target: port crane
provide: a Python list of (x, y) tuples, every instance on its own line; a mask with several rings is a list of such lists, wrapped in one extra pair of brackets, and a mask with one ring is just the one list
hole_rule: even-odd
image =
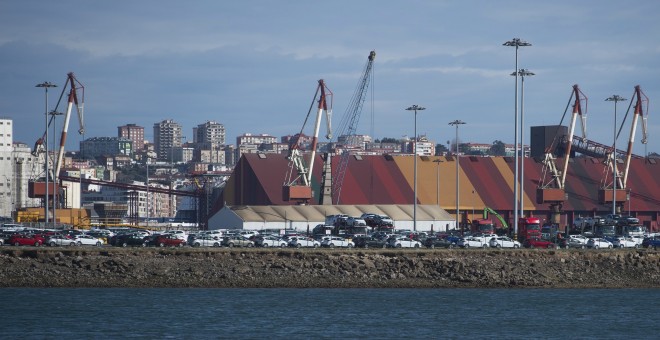
[[(354, 93), (344, 114), (337, 130), (337, 136), (343, 136), (344, 140), (343, 145), (340, 145), (342, 150), (335, 171), (330, 174), (329, 166), (324, 167), (323, 181), (324, 187), (323, 191), (327, 193), (327, 185), (331, 182), (331, 191), (330, 195), (323, 195), (323, 204), (329, 204), (324, 201), (330, 198), (334, 204), (340, 204), (341, 191), (348, 165), (350, 153), (350, 148), (356, 146), (356, 132), (362, 110), (366, 97), (366, 93), (372, 78), (373, 61), (376, 55), (376, 51), (370, 51), (367, 61)], [(331, 156), (327, 153), (325, 163), (329, 165)], [(332, 176), (330, 180), (326, 177)]]
[[(332, 127), (331, 123), (333, 94), (326, 85), (322, 78), (318, 83), (315, 95), (301, 129), (299, 133), (292, 138), (289, 144), (289, 152), (287, 157), (289, 161), (289, 166), (285, 177), (283, 197), (285, 201), (296, 201), (302, 204), (306, 204), (313, 197), (312, 186), (312, 173), (318, 145), (318, 139), (323, 112), (326, 116), (327, 130), (326, 139), (332, 139)], [(310, 157), (308, 162), (305, 161), (300, 138), (310, 117), (314, 104), (318, 97), (318, 102), (316, 118), (310, 148)]]
[[(578, 115), (581, 119), (582, 136), (586, 139), (587, 98), (582, 92), (577, 84), (574, 85), (567, 105), (559, 125), (561, 125), (565, 117), (572, 102), (572, 111), (567, 140), (565, 145), (564, 162), (561, 169), (557, 167), (554, 152), (561, 137), (558, 130), (551, 145), (545, 151), (541, 176), (537, 190), (537, 204), (549, 204), (551, 213), (551, 223), (560, 223), (560, 216), (563, 203), (566, 199), (566, 194), (565, 185), (566, 177), (576, 123)], [(584, 112), (581, 106), (584, 101)]]
[[(44, 175), (53, 178), (53, 187), (58, 188), (57, 179), (62, 166), (66, 141), (71, 114), (74, 104), (76, 107), (79, 123), (79, 133), (84, 135), (84, 86), (75, 76), (73, 72), (68, 72), (66, 81), (54, 110), (51, 111), (51, 117), (44, 133), (36, 142), (33, 149), (32, 154), (38, 156), (45, 152), (44, 143), (47, 143), (46, 139), (46, 132), (54, 120), (57, 110), (66, 93), (67, 96), (67, 108), (64, 117), (64, 121), (60, 138), (60, 144), (56, 157), (53, 161), (54, 165), (51, 172)], [(36, 197), (45, 192), (45, 183), (33, 181), (29, 183), (30, 187), (31, 197)], [(48, 196), (56, 197), (55, 190), (49, 190), (50, 192)], [(50, 162), (49, 155), (45, 155), (44, 162)], [(49, 197), (44, 198), (48, 201)]]
[[(642, 133), (641, 144), (647, 144), (647, 121), (649, 102), (648, 98), (641, 89), (639, 85), (635, 86), (633, 95), (623, 120), (614, 138), (618, 138), (623, 128), (631, 109), (634, 106), (632, 121), (625, 158), (623, 173), (619, 173), (617, 158), (616, 156), (618, 152), (613, 145), (606, 154), (603, 179), (599, 193), (599, 202), (602, 204), (611, 204), (615, 200), (616, 210), (620, 210), (621, 205), (628, 199), (627, 192), (627, 182), (632, 154), (632, 150), (639, 118), (642, 118)], [(616, 194), (612, 191), (616, 187)]]

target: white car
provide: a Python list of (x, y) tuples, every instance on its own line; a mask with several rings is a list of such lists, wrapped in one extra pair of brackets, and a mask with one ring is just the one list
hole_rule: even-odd
[(336, 236), (326, 236), (328, 237), (324, 237), (321, 243), (321, 246), (324, 247), (334, 248), (335, 247), (344, 247), (351, 248), (355, 246), (355, 244), (351, 241), (342, 237)]
[(631, 237), (617, 237), (612, 243), (614, 248), (638, 248), (641, 246), (640, 245), (636, 240)]
[(45, 244), (46, 244), (50, 246), (76, 246), (78, 245), (75, 239), (69, 238), (63, 235), (52, 235), (46, 240)]
[(201, 235), (203, 236), (196, 237), (192, 239), (191, 246), (196, 247), (220, 247), (221, 245), (221, 238), (207, 235)]
[(589, 239), (585, 236), (581, 235), (569, 235), (569, 238), (575, 240), (576, 243), (580, 243), (586, 245)]
[(506, 236), (497, 236), (499, 237), (494, 237), (489, 241), (489, 245), (492, 247), (497, 248), (520, 248), (521, 246), (520, 242), (517, 241), (510, 238)]
[(458, 241), (458, 245), (459, 247), (468, 248), (486, 248), (489, 246), (488, 242), (485, 238), (481, 237), (474, 237), (470, 236), (470, 237), (463, 238)]
[(389, 246), (393, 248), (420, 248), (422, 243), (418, 241), (404, 236), (405, 237), (400, 237), (394, 238), (390, 240)]
[(188, 237), (188, 233), (186, 231), (180, 230), (170, 230), (172, 231), (167, 231), (166, 234), (170, 234), (175, 236), (177, 238), (182, 240), (187, 241)]
[(346, 220), (346, 224), (349, 226), (366, 226), (367, 224), (365, 220), (363, 218), (359, 217), (350, 217)]
[(587, 243), (587, 247), (590, 248), (596, 249), (603, 248), (609, 249), (613, 248), (613, 244), (605, 239), (603, 238), (591, 238)]
[(320, 247), (320, 242), (311, 238), (310, 238), (298, 236), (291, 238), (288, 244), (289, 247), (301, 248), (302, 247), (311, 247), (315, 248)]
[(259, 233), (258, 231), (254, 231), (242, 230), (244, 231), (240, 231), (239, 234), (240, 235), (245, 238), (248, 239), (252, 238), (251, 237), (259, 235)]
[(278, 247), (282, 248), (287, 246), (287, 242), (283, 239), (279, 237), (270, 235), (271, 236), (264, 236), (262, 241), (259, 243), (261, 247)]
[(90, 235), (80, 235), (74, 238), (74, 239), (78, 246), (79, 245), (85, 245), (102, 246), (105, 242), (100, 238), (95, 237)]

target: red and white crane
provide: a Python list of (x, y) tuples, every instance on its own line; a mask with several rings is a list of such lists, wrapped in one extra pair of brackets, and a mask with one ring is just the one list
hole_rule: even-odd
[[(539, 182), (537, 190), (537, 203), (542, 204), (549, 203), (551, 209), (553, 222), (558, 219), (561, 212), (561, 208), (563, 203), (566, 199), (565, 185), (568, 166), (570, 156), (577, 117), (580, 116), (583, 137), (586, 138), (586, 123), (587, 99), (576, 83), (573, 89), (562, 119), (562, 122), (572, 101), (573, 101), (573, 108), (568, 133), (566, 137), (564, 163), (562, 169), (558, 169), (555, 162), (554, 152), (560, 136), (556, 135), (551, 146), (545, 150), (545, 157), (543, 163), (542, 177)], [(584, 113), (582, 107), (582, 102), (584, 102)]]
[[(317, 89), (313, 100), (300, 132), (293, 138), (289, 144), (289, 168), (285, 177), (284, 190), (284, 199), (297, 201), (301, 203), (306, 203), (311, 199), (313, 195), (311, 186), (312, 182), (312, 173), (318, 145), (318, 137), (322, 118), (324, 111), (326, 116), (327, 130), (326, 139), (332, 139), (331, 127), (332, 103), (333, 94), (326, 85), (322, 78), (318, 83)], [(310, 149), (310, 157), (307, 163), (304, 158), (300, 139), (303, 134), (304, 129), (312, 111), (313, 106), (318, 97), (318, 107)]]
[[(78, 116), (80, 127), (78, 131), (80, 134), (84, 134), (84, 122), (83, 118), (84, 100), (84, 86), (80, 83), (72, 72), (67, 74), (67, 80), (62, 93), (64, 93), (68, 85), (69, 89), (67, 108), (65, 113), (63, 126), (60, 139), (60, 144), (54, 171), (54, 177), (58, 176), (61, 169), (64, 152), (68, 130), (69, 123), (73, 106), (75, 104)], [(81, 92), (80, 96), (78, 95), (77, 91)]]
[[(616, 135), (617, 138), (624, 126), (626, 119), (630, 113), (630, 109), (634, 106), (632, 121), (625, 158), (623, 173), (619, 173), (617, 161), (615, 161), (618, 151), (613, 146), (607, 154), (605, 161), (605, 171), (599, 194), (599, 200), (601, 204), (607, 204), (616, 199), (616, 204), (623, 203), (627, 200), (627, 182), (632, 154), (633, 145), (639, 118), (642, 118), (642, 135), (641, 144), (647, 144), (647, 121), (649, 101), (648, 97), (644, 94), (639, 85), (635, 86), (633, 96), (625, 116)], [(613, 190), (616, 187), (616, 197), (615, 199)]]

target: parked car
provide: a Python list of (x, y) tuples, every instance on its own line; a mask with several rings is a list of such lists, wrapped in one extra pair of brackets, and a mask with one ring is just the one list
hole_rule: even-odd
[(254, 241), (247, 239), (241, 235), (231, 235), (233, 236), (228, 236), (224, 237), (221, 244), (226, 247), (254, 247), (255, 245)]
[(604, 222), (607, 224), (613, 225), (617, 225), (622, 216), (623, 215), (617, 214), (607, 214), (605, 218), (606, 221)]
[(320, 243), (319, 241), (312, 238), (300, 236), (294, 236), (296, 237), (291, 237), (288, 243), (288, 246), (291, 247), (299, 248), (304, 247), (311, 247), (316, 248), (320, 247)]
[(489, 246), (488, 240), (482, 237), (477, 237), (469, 236), (459, 240), (458, 245), (459, 246), (463, 248), (488, 248)]
[(526, 248), (537, 248), (556, 249), (560, 247), (556, 244), (556, 243), (541, 239), (535, 238), (524, 239), (523, 246)]
[(648, 237), (644, 239), (641, 246), (644, 248), (651, 248), (656, 249), (660, 248), (660, 237), (656, 236), (654, 237)]
[(124, 247), (131, 246), (139, 246), (146, 247), (148, 243), (147, 239), (137, 234), (121, 234), (113, 237), (111, 243), (112, 241), (111, 245)]
[(337, 236), (327, 236), (322, 239), (321, 243), (321, 247), (327, 247), (331, 248), (340, 247), (353, 248), (355, 245), (353, 241)]
[(604, 248), (609, 249), (613, 248), (613, 244), (607, 240), (603, 238), (590, 238), (586, 245), (589, 248), (595, 249)]
[(417, 248), (421, 247), (421, 242), (420, 242), (409, 237), (403, 236), (402, 236), (394, 238), (390, 238), (389, 243), (389, 247), (396, 248)]
[(489, 244), (491, 247), (498, 248), (520, 248), (521, 246), (520, 242), (517, 241), (510, 238), (506, 236), (498, 236), (490, 239)]
[(586, 247), (586, 242), (588, 241), (583, 241), (579, 239), (569, 237), (568, 239), (564, 239), (562, 242), (562, 246), (565, 248), (572, 248), (585, 249)]
[(166, 232), (166, 234), (169, 234), (175, 236), (175, 237), (184, 241), (186, 241), (188, 238), (188, 234), (186, 231), (180, 230), (171, 230)]
[(433, 237), (427, 237), (424, 241), (424, 245), (425, 247), (433, 249), (438, 247), (451, 249), (452, 248), (453, 248), (458, 245), (450, 241), (445, 238)]
[(371, 237), (363, 237), (365, 236), (354, 238), (353, 241), (356, 247), (365, 248), (386, 248), (388, 245), (388, 236), (385, 235), (377, 236), (372, 235)]
[(287, 241), (279, 237), (273, 235), (269, 235), (265, 236), (260, 235), (256, 237), (252, 240), (255, 242), (255, 246), (260, 247), (286, 247), (288, 243), (287, 242)]
[(640, 244), (635, 240), (631, 237), (617, 237), (611, 242), (615, 248), (639, 248)]
[(102, 239), (89, 235), (80, 235), (76, 237), (74, 239), (78, 246), (84, 245), (101, 246), (105, 243)]
[(58, 234), (48, 237), (44, 243), (48, 245), (53, 247), (56, 246), (76, 246), (77, 242), (73, 239), (61, 234)]
[(367, 224), (365, 220), (363, 218), (359, 217), (350, 217), (346, 220), (346, 224), (349, 226), (366, 226)]
[(626, 226), (638, 225), (639, 223), (639, 219), (635, 217), (628, 215), (622, 215), (618, 220), (618, 224), (621, 225), (628, 225)]
[(587, 241), (588, 243), (589, 238), (585, 237), (587, 236), (579, 235), (569, 235), (569, 239), (572, 239), (579, 243), (586, 245)]
[(45, 242), (45, 238), (39, 235), (35, 234), (15, 234), (10, 237), (9, 243), (15, 246), (22, 246), (20, 245), (29, 246), (42, 246)]
[(218, 237), (214, 237), (209, 235), (204, 235), (197, 237), (193, 238), (190, 244), (194, 247), (202, 247), (200, 246), (209, 247), (220, 247), (221, 243), (221, 241)]

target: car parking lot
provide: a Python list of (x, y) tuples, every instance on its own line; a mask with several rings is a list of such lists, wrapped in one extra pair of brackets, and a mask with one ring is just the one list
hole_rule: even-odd
[(540, 240), (527, 240), (520, 242), (509, 237), (490, 234), (461, 235), (456, 233), (438, 233), (432, 234), (392, 229), (392, 233), (381, 231), (364, 235), (307, 235), (294, 231), (282, 232), (247, 230), (204, 231), (194, 232), (176, 230), (168, 231), (151, 231), (140, 229), (128, 229), (116, 232), (95, 230), (90, 231), (74, 230), (19, 229), (14, 228), (10, 231), (0, 231), (0, 245), (24, 246), (77, 247), (177, 247), (242, 248), (265, 247), (288, 248), (379, 249), (386, 248), (399, 249), (408, 248), (451, 249), (455, 248), (470, 249), (516, 249), (521, 248), (607, 250), (615, 248), (621, 249), (660, 248), (660, 237), (631, 236), (612, 238), (587, 237), (582, 235), (570, 235), (555, 242)]

